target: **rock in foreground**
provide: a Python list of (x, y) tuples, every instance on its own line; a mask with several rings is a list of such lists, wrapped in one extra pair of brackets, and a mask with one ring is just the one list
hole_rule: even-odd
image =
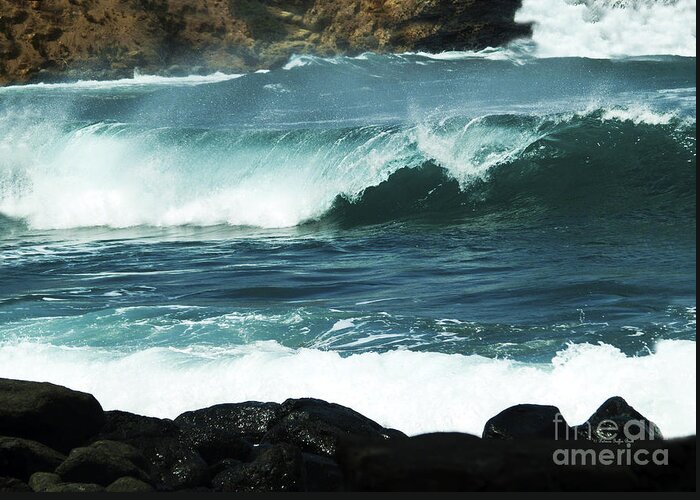
[(92, 395), (72, 390), (53, 384), (0, 379), (0, 435), (15, 436), (37, 441), (61, 451), (66, 451), (83, 444), (100, 429), (104, 422), (104, 415), (101, 406)]
[[(695, 437), (677, 440), (648, 443), (642, 448), (638, 445), (630, 450), (644, 449), (646, 457), (652, 456), (655, 450), (668, 450), (669, 465), (642, 464), (622, 465), (603, 465), (599, 458), (604, 450), (611, 451), (607, 446), (597, 443), (568, 443), (549, 440), (486, 440), (464, 434), (438, 433), (379, 443), (361, 443), (345, 448), (339, 458), (347, 489), (357, 491), (603, 491), (695, 490)], [(576, 451), (576, 462), (565, 465), (554, 460)], [(577, 454), (585, 451), (586, 462)]]
[[(121, 411), (103, 411), (92, 396), (49, 384), (1, 380), (3, 431), (9, 436), (0, 436), (0, 491), (75, 492), (219, 491), (223, 492), (288, 491), (378, 491), (625, 490), (695, 490), (695, 437), (680, 440), (638, 439), (620, 443), (595, 438), (581, 439), (575, 431), (572, 439), (556, 440), (552, 433), (559, 425), (571, 432), (555, 406), (521, 405), (504, 410), (487, 423), (483, 439), (465, 434), (444, 433), (407, 437), (399, 431), (388, 429), (349, 408), (317, 399), (290, 399), (281, 404), (253, 402), (217, 405), (183, 414), (174, 420), (147, 417)], [(624, 426), (635, 419), (647, 421), (621, 398), (613, 398), (602, 405), (587, 422)], [(68, 423), (76, 411), (86, 428), (78, 429)], [(57, 424), (42, 430), (36, 422), (50, 422), (53, 417)], [(651, 424), (645, 430), (660, 435), (655, 425)], [(16, 415), (27, 415), (26, 422)], [(30, 433), (36, 440), (25, 438)]]

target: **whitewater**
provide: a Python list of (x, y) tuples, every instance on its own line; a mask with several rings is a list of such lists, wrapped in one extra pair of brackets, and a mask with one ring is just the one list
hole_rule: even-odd
[(346, 405), (385, 425), (409, 433), (460, 431), (479, 434), (487, 418), (517, 403), (555, 404), (571, 424), (582, 423), (608, 396), (621, 395), (670, 437), (695, 434), (696, 108), (695, 1), (525, 0), (515, 20), (533, 24), (532, 38), (477, 52), (412, 53), (323, 58), (299, 54), (278, 69), (247, 74), (216, 74), (172, 78), (138, 73), (124, 80), (45, 83), (0, 88), (0, 377), (50, 381), (95, 394), (105, 408), (171, 418), (186, 410), (224, 402), (316, 397)]

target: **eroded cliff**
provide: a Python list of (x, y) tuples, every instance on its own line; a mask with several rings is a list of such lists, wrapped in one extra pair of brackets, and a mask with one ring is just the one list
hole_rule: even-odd
[(360, 53), (364, 51), (385, 51), (473, 49), (499, 45), (529, 33), (529, 26), (514, 23), (513, 18), (520, 0), (30, 0), (0, 0), (0, 83), (79, 78), (111, 78), (132, 75), (135, 68), (147, 73), (180, 73), (221, 71), (242, 71), (273, 67), (282, 63), (295, 53), (327, 55)]

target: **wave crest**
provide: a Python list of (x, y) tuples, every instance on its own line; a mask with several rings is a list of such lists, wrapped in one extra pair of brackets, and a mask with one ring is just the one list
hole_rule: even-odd
[(641, 109), (612, 108), (567, 115), (488, 115), (473, 119), (458, 116), (417, 125), (369, 126), (340, 129), (274, 131), (183, 129), (170, 128), (146, 129), (120, 123), (98, 123), (76, 128), (58, 127), (35, 117), (25, 117), (30, 126), (0, 127), (4, 134), (0, 139), (0, 214), (24, 220), (33, 228), (48, 229), (100, 226), (119, 227), (141, 226), (214, 225), (288, 227), (323, 218), (355, 222), (446, 212), (465, 214), (526, 209), (534, 213), (567, 210), (623, 210), (654, 206), (684, 211), (694, 204), (694, 181), (695, 121)]

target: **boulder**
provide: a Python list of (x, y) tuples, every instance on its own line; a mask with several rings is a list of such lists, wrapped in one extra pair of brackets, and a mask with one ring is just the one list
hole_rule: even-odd
[(359, 437), (372, 438), (382, 440), (404, 435), (398, 431), (384, 428), (380, 425), (350, 408), (316, 399), (304, 398), (306, 399), (290, 399), (281, 404), (281, 411), (282, 417), (274, 423), (264, 437), (263, 441), (274, 443), (290, 443), (295, 445), (305, 452), (333, 457), (340, 442), (345, 439)]
[(327, 492), (342, 491), (343, 487), (343, 475), (337, 463), (329, 458), (322, 456), (306, 453), (302, 453), (305, 482), (305, 490), (311, 492)]
[(522, 404), (507, 408), (486, 422), (482, 435), (483, 439), (540, 439), (559, 440), (574, 439), (575, 435), (561, 414), (560, 410), (554, 406), (527, 404)]
[(212, 481), (215, 491), (226, 492), (271, 492), (304, 491), (304, 472), (302, 455), (299, 449), (292, 445), (284, 443), (266, 448), (256, 457), (254, 461), (237, 467), (225, 470), (217, 475)]
[(631, 406), (620, 396), (607, 399), (585, 423), (576, 428), (580, 439), (588, 439), (595, 442), (621, 443), (659, 439), (663, 439), (663, 435), (658, 427)]
[(267, 431), (271, 423), (278, 419), (282, 410), (280, 405), (276, 403), (245, 402), (242, 403), (221, 404), (199, 410), (186, 412), (176, 418), (175, 422), (195, 442), (203, 444), (216, 440), (224, 442), (232, 439), (243, 438), (257, 445)]
[(106, 489), (107, 492), (122, 493), (127, 493), (150, 492), (154, 491), (152, 486), (145, 482), (133, 477), (122, 477), (110, 484)]
[(218, 475), (218, 474), (227, 470), (236, 468), (242, 465), (243, 463), (242, 461), (235, 459), (224, 459), (209, 467), (211, 476), (214, 477)]
[(24, 482), (12, 477), (8, 477), (0, 476), (0, 493), (27, 492), (32, 492), (31, 488)]
[(121, 411), (107, 411), (105, 415), (106, 422), (97, 437), (101, 439), (117, 440), (130, 444), (142, 453), (148, 465), (147, 471), (156, 489), (169, 491), (195, 488), (208, 485), (210, 480), (208, 466), (176, 424), (172, 420), (147, 417)]
[(50, 493), (96, 493), (104, 491), (103, 487), (99, 485), (90, 483), (58, 483), (49, 487), (43, 492)]
[(105, 419), (101, 406), (92, 395), (72, 390), (53, 384), (4, 379), (0, 379), (0, 435), (20, 437), (37, 441), (63, 452), (83, 444), (102, 427)]
[(29, 485), (31, 489), (35, 492), (46, 492), (48, 488), (56, 485), (62, 482), (61, 477), (57, 474), (53, 473), (41, 472), (36, 472), (30, 477), (29, 481)]
[(179, 434), (179, 426), (169, 419), (163, 419), (138, 415), (128, 412), (115, 410), (104, 412), (105, 418), (104, 424), (96, 436), (100, 439), (126, 442), (131, 441), (136, 441), (140, 438), (150, 439), (156, 437), (177, 437)]
[[(345, 489), (353, 491), (628, 491), (695, 490), (695, 437), (680, 440), (632, 443), (630, 451), (633, 455), (640, 448), (646, 449), (645, 457), (654, 457), (656, 450), (666, 450), (670, 458), (668, 466), (651, 463), (645, 465), (627, 464), (624, 458), (620, 464), (608, 465), (595, 461), (602, 453), (615, 454), (608, 444), (574, 441), (482, 439), (464, 434), (450, 433), (437, 433), (408, 438), (380, 441), (346, 443), (339, 449), (338, 459), (345, 481)], [(582, 452), (577, 459), (564, 463), (560, 461), (561, 454)]]
[(14, 477), (22, 480), (27, 481), (33, 473), (41, 471), (52, 472), (66, 457), (60, 453), (40, 443), (34, 441), (18, 438), (0, 436), (0, 476), (5, 476)]
[(54, 473), (49, 473), (39, 472), (32, 475), (29, 481), (29, 485), (32, 491), (43, 493), (69, 493), (71, 492), (84, 493), (98, 492), (103, 491), (103, 487), (97, 484), (91, 483), (69, 483), (63, 482), (60, 476)]
[(125, 476), (132, 476), (144, 481), (150, 480), (147, 474), (142, 468), (146, 465), (144, 457), (136, 448), (124, 443), (112, 441), (99, 441), (87, 447), (83, 447), (72, 450), (66, 460), (57, 467), (55, 472), (65, 481), (79, 483), (93, 483), (105, 486), (109, 485), (118, 479)]
[(280, 405), (275, 403), (246, 402), (233, 404), (222, 404), (203, 409), (184, 413), (175, 419), (175, 423), (180, 426), (184, 435), (192, 442), (199, 453), (208, 463), (212, 464), (227, 458), (245, 460), (249, 457), (251, 450), (251, 444), (258, 444), (267, 431), (270, 424), (280, 417)]

